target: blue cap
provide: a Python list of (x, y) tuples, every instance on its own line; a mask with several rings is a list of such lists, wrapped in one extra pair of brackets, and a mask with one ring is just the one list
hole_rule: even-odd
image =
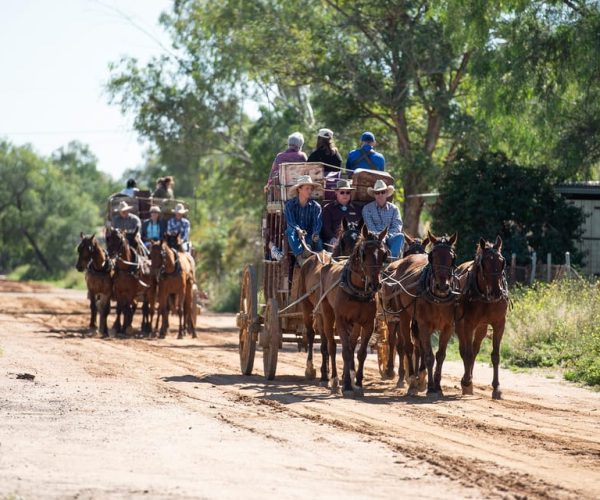
[(375, 137), (373, 133), (369, 132), (364, 132), (361, 137), (361, 141), (364, 142), (375, 142)]

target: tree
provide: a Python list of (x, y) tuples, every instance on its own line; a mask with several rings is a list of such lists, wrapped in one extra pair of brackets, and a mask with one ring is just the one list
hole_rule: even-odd
[(460, 261), (471, 260), (477, 243), (481, 237), (491, 240), (500, 235), (503, 240), (503, 251), (507, 258), (515, 252), (520, 263), (528, 263), (530, 248), (541, 255), (548, 253), (563, 255), (567, 251), (571, 252), (573, 262), (580, 263), (582, 256), (575, 246), (582, 233), (581, 227), (584, 217), (580, 209), (570, 204), (555, 191), (554, 186), (561, 180), (547, 167), (522, 167), (510, 160), (503, 153), (488, 153), (476, 158), (460, 153), (455, 161), (448, 166), (441, 181), (439, 199), (433, 210), (433, 228), (436, 233), (458, 233), (458, 244), (457, 251)]

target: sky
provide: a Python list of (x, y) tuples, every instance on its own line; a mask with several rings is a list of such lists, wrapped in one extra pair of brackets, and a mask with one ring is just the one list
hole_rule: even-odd
[(98, 159), (98, 168), (118, 179), (126, 169), (142, 164), (145, 145), (139, 142), (137, 134), (132, 128), (132, 116), (123, 116), (118, 106), (109, 104), (104, 87), (110, 76), (108, 65), (126, 55), (135, 57), (142, 62), (163, 52), (161, 45), (169, 47), (169, 40), (158, 23), (159, 13), (169, 10), (171, 0), (0, 0), (0, 137), (16, 145), (31, 144), (35, 151), (45, 156), (75, 140), (87, 144)]

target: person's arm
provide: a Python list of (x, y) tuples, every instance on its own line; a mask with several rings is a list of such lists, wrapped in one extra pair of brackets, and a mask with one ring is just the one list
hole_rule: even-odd
[(150, 222), (149, 218), (148, 220), (143, 221), (142, 226), (141, 233), (141, 237), (142, 241), (146, 241), (148, 238), (147, 234), (148, 228), (148, 226)]
[(399, 208), (392, 204), (393, 215), (388, 230), (388, 236), (394, 236), (401, 233), (403, 225), (400, 215)]
[(293, 210), (293, 206), (295, 203), (296, 198), (292, 198), (286, 202), (284, 213), (285, 215), (287, 227), (297, 231), (301, 229), (298, 224)]
[(189, 242), (190, 229), (191, 225), (188, 219), (183, 219), (183, 233), (182, 237), (183, 241), (188, 242)]
[(320, 236), (321, 231), (323, 222), (322, 215), (322, 210), (320, 204), (313, 200), (313, 205), (312, 210), (314, 219), (311, 237), (315, 235)]
[(167, 223), (167, 230), (166, 228), (167, 233), (175, 232), (175, 228), (174, 221), (175, 223), (175, 218), (173, 217), (174, 218), (170, 218)]
[(141, 221), (139, 217), (134, 215), (135, 219), (134, 233), (136, 230), (139, 235), (141, 233), (142, 225)]
[(322, 228), (321, 233), (322, 237), (325, 242), (329, 242), (329, 241), (336, 236), (332, 230), (332, 211), (333, 203), (325, 207), (322, 211)]
[(366, 225), (368, 230), (372, 232), (378, 232), (377, 225), (374, 217), (374, 213), (377, 209), (376, 208), (375, 202), (371, 202), (364, 206), (362, 213), (363, 220)]

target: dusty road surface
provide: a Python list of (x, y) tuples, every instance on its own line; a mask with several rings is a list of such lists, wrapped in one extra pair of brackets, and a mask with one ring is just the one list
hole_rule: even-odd
[[(345, 399), (303, 379), (305, 357), (289, 344), (280, 355), (277, 380), (266, 384), (258, 370), (263, 365), (258, 351), (254, 377), (241, 377), (233, 315), (207, 315), (200, 318), (200, 339), (175, 340), (173, 331), (166, 340), (105, 340), (83, 336), (87, 320), (84, 293), (0, 282), (0, 498), (408, 498), (600, 498), (600, 394), (553, 378), (501, 371), (504, 400), (491, 401), (491, 370), (484, 364), (476, 366), (475, 396), (461, 397), (459, 387), (460, 363), (448, 363), (443, 380), (444, 398), (407, 397), (389, 381), (380, 381), (372, 354), (367, 362), (365, 397), (360, 400)], [(25, 373), (36, 376), (34, 380), (16, 378)]]

